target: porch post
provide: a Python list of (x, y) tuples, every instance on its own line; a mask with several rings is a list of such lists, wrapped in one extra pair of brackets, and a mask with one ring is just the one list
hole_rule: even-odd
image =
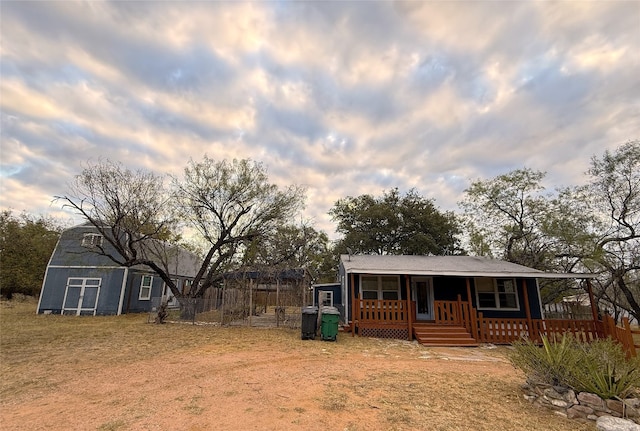
[(594, 321), (598, 321), (598, 314), (596, 305), (591, 284), (589, 278), (585, 279), (585, 280), (589, 297), (590, 303), (593, 319)]
[(476, 309), (472, 305), (472, 301), (470, 283), (470, 279), (468, 276), (466, 279), (467, 298), (469, 311), (471, 333), (472, 337), (479, 341), (480, 339), (477, 320)]
[(351, 305), (352, 310), (351, 323), (351, 329), (352, 337), (356, 336), (355, 335), (356, 325), (356, 309), (355, 290), (354, 275), (352, 272), (350, 275), (351, 297), (352, 298)]
[(538, 340), (538, 335), (533, 333), (533, 322), (531, 316), (530, 306), (529, 302), (527, 284), (527, 279), (523, 278), (522, 280), (522, 284), (525, 307), (529, 337), (534, 340)]
[(408, 324), (408, 340), (411, 341), (413, 340), (413, 336), (412, 329), (413, 321), (412, 317), (413, 311), (411, 308), (411, 297), (410, 293), (411, 293), (409, 276), (405, 274), (405, 281), (407, 298), (406, 303), (406, 308)]

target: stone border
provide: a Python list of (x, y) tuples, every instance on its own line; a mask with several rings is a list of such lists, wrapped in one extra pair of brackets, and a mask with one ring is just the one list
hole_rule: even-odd
[(603, 416), (611, 416), (619, 418), (625, 418), (640, 425), (640, 399), (636, 398), (625, 399), (624, 401), (610, 399), (605, 400), (594, 394), (586, 392), (575, 393), (572, 389), (527, 380), (527, 383), (522, 386), (524, 398), (532, 403), (549, 409), (568, 418), (585, 422), (594, 421)]

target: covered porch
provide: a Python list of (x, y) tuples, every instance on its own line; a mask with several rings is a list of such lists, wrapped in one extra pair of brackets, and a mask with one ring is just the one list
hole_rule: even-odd
[[(612, 317), (607, 315), (599, 316), (593, 297), (589, 280), (585, 280), (591, 301), (592, 319), (548, 319), (532, 317), (531, 305), (526, 294), (522, 295), (522, 306), (525, 316), (520, 318), (488, 317), (474, 307), (470, 278), (466, 279), (466, 299), (460, 293), (455, 300), (433, 300), (433, 293), (421, 295), (419, 285), (411, 282), (411, 277), (405, 276), (406, 299), (392, 300), (362, 299), (355, 296), (351, 297), (353, 321), (346, 327), (353, 335), (414, 340), (428, 346), (476, 346), (482, 343), (509, 344), (524, 337), (541, 343), (542, 337), (554, 338), (567, 333), (584, 342), (610, 337), (620, 342), (629, 355), (636, 356), (636, 349), (628, 319), (622, 319), (622, 325), (618, 326)], [(521, 288), (525, 293), (528, 285), (523, 278)]]

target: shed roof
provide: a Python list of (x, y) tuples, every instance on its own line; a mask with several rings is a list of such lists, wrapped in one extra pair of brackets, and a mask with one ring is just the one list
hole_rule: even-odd
[(440, 276), (485, 277), (512, 277), (535, 278), (593, 278), (594, 274), (564, 273), (549, 273), (517, 264), (495, 259), (471, 256), (429, 256), (407, 255), (341, 255), (341, 262), (347, 274), (352, 273), (378, 274)]

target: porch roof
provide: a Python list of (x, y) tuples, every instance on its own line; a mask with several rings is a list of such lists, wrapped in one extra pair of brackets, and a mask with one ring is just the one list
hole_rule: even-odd
[(442, 276), (481, 277), (510, 277), (533, 278), (593, 278), (595, 274), (577, 273), (551, 273), (500, 260), (470, 256), (428, 256), (406, 255), (341, 255), (341, 261), (346, 273), (374, 274)]

